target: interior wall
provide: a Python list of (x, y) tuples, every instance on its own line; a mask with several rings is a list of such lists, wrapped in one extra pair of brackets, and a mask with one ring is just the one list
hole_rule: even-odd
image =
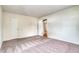
[(0, 5), (0, 46), (1, 48), (2, 40), (2, 9)]
[(79, 6), (76, 6), (66, 9), (63, 10), (55, 13), (41, 18), (39, 22), (39, 27), (40, 29), (39, 34), (42, 35), (43, 30), (42, 27), (43, 29), (42, 24), (41, 20), (46, 19), (48, 19), (48, 35), (50, 38), (54, 38), (65, 41), (77, 44), (79, 44)]
[(21, 38), (29, 36), (37, 35), (37, 18), (28, 16), (21, 15), (12, 13), (4, 12), (3, 13), (3, 25), (4, 23), (3, 28), (3, 38), (4, 40), (8, 40), (16, 38)]

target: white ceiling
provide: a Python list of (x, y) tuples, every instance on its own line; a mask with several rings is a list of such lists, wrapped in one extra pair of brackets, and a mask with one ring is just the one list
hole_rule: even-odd
[(15, 13), (22, 14), (27, 16), (40, 17), (48, 15), (57, 11), (61, 10), (65, 8), (72, 7), (68, 5), (3, 5), (5, 6), (1, 6), (3, 7), (3, 11), (5, 11)]

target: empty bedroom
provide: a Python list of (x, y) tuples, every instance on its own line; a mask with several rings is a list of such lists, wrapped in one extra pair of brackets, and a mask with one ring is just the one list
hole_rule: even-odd
[(77, 5), (0, 5), (0, 53), (79, 53), (79, 6)]

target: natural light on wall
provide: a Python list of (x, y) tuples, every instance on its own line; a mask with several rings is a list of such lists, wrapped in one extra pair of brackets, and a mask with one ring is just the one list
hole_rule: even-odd
[[(54, 38), (65, 41), (77, 44), (79, 44), (79, 6), (76, 6), (66, 9), (60, 11), (55, 13), (41, 18), (42, 19), (46, 18), (47, 20), (48, 18), (48, 35), (50, 38)], [(39, 22), (40, 26), (39, 24), (40, 30), (39, 34), (41, 35), (42, 31), (42, 26), (41, 19)]]

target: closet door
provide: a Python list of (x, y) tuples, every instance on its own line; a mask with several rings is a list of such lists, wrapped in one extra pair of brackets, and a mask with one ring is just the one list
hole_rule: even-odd
[(37, 26), (36, 19), (35, 18), (27, 17), (22, 17), (19, 19), (18, 28), (18, 37), (21, 38), (25, 37), (32, 36), (37, 34)]
[(17, 38), (18, 34), (18, 30), (17, 32), (18, 26), (18, 19), (14, 18), (12, 19), (11, 20), (11, 34), (12, 34), (11, 38)]
[(18, 20), (14, 15), (13, 15), (6, 13), (4, 13), (3, 25), (4, 23), (3, 27), (4, 31), (3, 29), (3, 37), (4, 41), (7, 40), (9, 40), (17, 38), (17, 30), (18, 22), (17, 24)]
[(3, 32), (4, 40), (9, 40), (17, 38), (21, 38), (35, 35), (37, 34), (37, 21), (36, 20), (38, 19), (35, 18), (26, 16), (14, 14), (5, 12), (4, 15), (3, 19), (4, 17), (3, 21), (4, 25), (3, 24), (4, 29)]

